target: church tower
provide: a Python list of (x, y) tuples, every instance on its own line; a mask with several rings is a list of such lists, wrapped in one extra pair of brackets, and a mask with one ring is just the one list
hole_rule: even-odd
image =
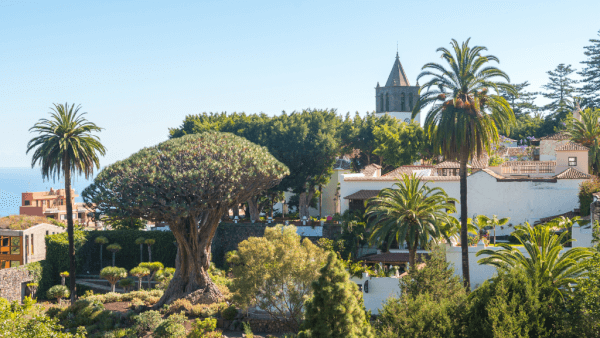
[[(397, 52), (395, 61), (385, 86), (381, 87), (377, 82), (376, 93), (376, 114), (388, 114), (404, 122), (410, 122), (412, 110), (418, 98), (419, 86), (411, 86), (402, 66)], [(420, 124), (420, 116), (416, 115), (415, 121)]]

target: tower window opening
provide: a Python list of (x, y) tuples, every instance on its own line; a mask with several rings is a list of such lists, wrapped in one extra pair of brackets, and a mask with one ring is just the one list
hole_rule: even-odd
[(405, 106), (405, 94), (403, 93), (401, 93), (401, 111), (406, 111)]

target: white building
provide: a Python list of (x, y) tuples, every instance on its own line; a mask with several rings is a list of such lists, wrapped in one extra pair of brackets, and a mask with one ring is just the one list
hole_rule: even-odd
[[(592, 177), (588, 173), (588, 148), (572, 142), (567, 142), (554, 149), (555, 159), (550, 161), (520, 161), (506, 162), (497, 167), (479, 168), (475, 165), (470, 169), (474, 172), (467, 177), (467, 192), (469, 217), (481, 214), (489, 216), (510, 217), (510, 222), (514, 225), (526, 222), (534, 223), (540, 219), (569, 212), (579, 208), (578, 192), (580, 183)], [(444, 162), (435, 166), (403, 166), (385, 175), (381, 175), (381, 168), (375, 164), (364, 169), (361, 173), (343, 174), (340, 182), (341, 212), (349, 209), (364, 208), (364, 201), (376, 195), (381, 189), (392, 188), (402, 174), (415, 173), (431, 187), (440, 187), (451, 197), (460, 200), (460, 185), (458, 173), (458, 163)], [(497, 235), (509, 235), (513, 228), (508, 227), (496, 228)], [(455, 217), (460, 217), (460, 209), (458, 205)]]

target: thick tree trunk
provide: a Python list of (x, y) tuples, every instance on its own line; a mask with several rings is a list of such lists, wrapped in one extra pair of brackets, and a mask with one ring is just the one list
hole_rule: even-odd
[(309, 211), (310, 203), (314, 194), (314, 192), (302, 192), (299, 197), (299, 214), (301, 220), (305, 215), (308, 219), (310, 216)]
[(252, 197), (247, 201), (250, 215), (250, 219), (253, 221), (258, 221), (259, 219), (259, 214), (257, 197)]
[(64, 160), (63, 166), (65, 177), (65, 187), (66, 209), (68, 239), (69, 272), (70, 278), (70, 295), (71, 305), (74, 305), (76, 297), (76, 267), (74, 245), (74, 240), (73, 211), (71, 191), (71, 174), (70, 159), (68, 154), (66, 154)]
[(468, 154), (466, 151), (462, 151), (460, 162), (459, 177), (460, 175), (460, 192), (461, 214), (461, 231), (460, 236), (461, 240), (462, 262), (463, 282), (465, 287), (469, 292), (470, 288), (469, 260), (468, 253), (469, 246), (468, 239), (468, 228), (467, 222), (468, 218), (467, 201), (467, 164)]
[(176, 271), (167, 289), (159, 302), (154, 305), (155, 309), (161, 308), (164, 304), (168, 304), (177, 299), (186, 298), (193, 304), (209, 304), (222, 301), (223, 295), (209, 277), (208, 272), (211, 256), (211, 244), (222, 215), (228, 210), (227, 205), (207, 210), (196, 217), (192, 216), (180, 220), (172, 225), (171, 229), (177, 242)]

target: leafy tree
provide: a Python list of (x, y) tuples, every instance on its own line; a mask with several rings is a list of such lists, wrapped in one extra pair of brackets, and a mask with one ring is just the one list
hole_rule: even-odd
[(120, 251), (122, 248), (119, 244), (115, 243), (108, 245), (107, 248), (108, 251), (112, 252), (112, 265), (114, 268), (115, 264), (115, 256), (116, 252)]
[(46, 294), (49, 299), (57, 299), (59, 305), (61, 305), (61, 302), (62, 298), (67, 298), (70, 296), (70, 292), (68, 288), (64, 285), (56, 285), (47, 290), (47, 294)]
[(559, 235), (554, 235), (550, 229), (558, 223), (532, 226), (527, 223), (524, 225), (516, 225), (513, 235), (525, 249), (529, 257), (525, 255), (518, 249), (506, 244), (498, 244), (502, 249), (497, 251), (489, 249), (479, 251), (475, 256), (487, 255), (479, 260), (479, 264), (491, 265), (502, 271), (509, 271), (516, 270), (521, 271), (531, 280), (534, 285), (542, 286), (551, 288), (552, 292), (563, 295), (570, 292), (573, 285), (577, 283), (580, 277), (586, 276), (586, 260), (594, 255), (589, 248), (579, 247), (572, 248), (560, 254), (563, 249), (563, 244), (575, 241), (567, 238), (568, 232), (566, 231)]
[(138, 290), (142, 290), (142, 281), (143, 277), (148, 276), (150, 275), (151, 271), (146, 267), (139, 266), (130, 270), (130, 274), (138, 278)]
[(112, 213), (168, 223), (177, 242), (178, 251), (175, 276), (156, 307), (187, 296), (199, 302), (212, 303), (223, 297), (207, 273), (210, 263), (211, 243), (222, 216), (232, 207), (274, 185), (289, 172), (285, 166), (268, 153), (266, 149), (230, 133), (206, 132), (169, 140), (156, 146), (144, 149), (128, 158), (105, 168), (82, 194), (86, 202), (94, 204), (107, 215)]
[(155, 244), (155, 240), (153, 239), (147, 239), (143, 242), (147, 245), (148, 251), (148, 257), (149, 257), (148, 261), (151, 262), (152, 262), (151, 250), (151, 246)]
[(555, 297), (551, 297), (551, 293), (544, 286), (532, 282), (526, 272), (519, 270), (513, 270), (509, 272), (501, 270), (498, 276), (486, 281), (470, 295), (469, 306), (463, 318), (464, 336), (485, 338), (500, 337), (565, 337), (557, 332), (561, 326), (563, 314), (561, 310), (561, 301)]
[(441, 222), (450, 222), (449, 212), (455, 212), (455, 206), (450, 202), (457, 201), (449, 197), (440, 187), (430, 188), (415, 175), (404, 175), (400, 181), (394, 184), (393, 188), (382, 189), (377, 196), (368, 200), (369, 205), (366, 214), (372, 227), (370, 242), (380, 245), (387, 241), (388, 246), (395, 240), (398, 244), (407, 243), (409, 250), (409, 264), (411, 268), (416, 267), (416, 252), (419, 245), (424, 246), (428, 244), (430, 239), (438, 240), (442, 235), (439, 226)]
[(513, 84), (515, 92), (501, 89), (500, 92), (502, 96), (506, 99), (514, 113), (516, 118), (525, 115), (534, 115), (538, 112), (540, 108), (534, 102), (536, 98), (539, 93), (535, 92), (529, 92), (525, 90), (531, 84), (527, 81), (519, 84)]
[(145, 240), (147, 240), (143, 237), (140, 237), (135, 240), (135, 244), (136, 244), (140, 246), (140, 263), (143, 262), (143, 244), (145, 244)]
[(460, 336), (462, 315), (467, 305), (467, 295), (459, 277), (455, 275), (454, 270), (445, 258), (445, 250), (443, 246), (434, 246), (431, 251), (431, 257), (427, 260), (422, 268), (409, 270), (408, 275), (400, 279), (400, 297), (391, 297), (387, 299), (379, 315), (378, 336), (386, 338), (390, 337), (455, 337)]
[(554, 71), (548, 71), (549, 82), (541, 87), (547, 90), (547, 92), (542, 93), (543, 96), (553, 101), (544, 107), (544, 108), (551, 111), (554, 120), (563, 120), (570, 111), (568, 107), (571, 102), (576, 89), (575, 87), (576, 81), (570, 78), (571, 74), (575, 71), (571, 67), (571, 65), (566, 65), (561, 63), (556, 67)]
[(97, 236), (94, 241), (95, 243), (100, 245), (100, 268), (102, 268), (103, 261), (102, 259), (103, 249), (103, 245), (108, 244), (108, 242), (109, 242), (107, 238), (103, 236)]
[(232, 289), (235, 293), (234, 300), (239, 304), (247, 306), (256, 304), (268, 313), (274, 320), (279, 321), (291, 330), (297, 330), (302, 318), (304, 303), (305, 299), (312, 294), (311, 283), (317, 279), (324, 260), (324, 251), (315, 245), (308, 239), (301, 240), (294, 226), (278, 226), (265, 229), (264, 237), (251, 237), (239, 244), (237, 252), (229, 256), (228, 262), (233, 265), (232, 272), (234, 277)]
[(329, 253), (325, 266), (321, 268), (319, 278), (311, 284), (315, 295), (306, 301), (305, 320), (298, 335), (299, 338), (320, 337), (343, 338), (374, 337), (362, 300), (362, 294), (358, 289), (357, 285), (349, 280), (349, 276), (343, 265), (333, 253)]
[(148, 278), (148, 287), (150, 290), (151, 286), (150, 281), (154, 278), (157, 272), (164, 269), (164, 265), (160, 262), (143, 262), (138, 265), (142, 267), (146, 268), (150, 270), (150, 274)]
[(494, 231), (494, 243), (495, 245), (496, 233), (496, 226), (503, 226), (507, 224), (510, 219), (511, 218), (504, 218), (498, 219), (497, 215), (493, 215), (491, 218), (487, 216), (483, 215), (479, 215), (476, 217), (477, 223), (481, 228), (484, 228), (488, 226), (492, 227)]
[[(580, 62), (585, 65), (583, 69), (578, 74), (582, 76), (583, 87), (581, 88), (581, 92), (587, 100), (589, 100), (593, 106), (599, 108), (600, 106), (600, 39), (590, 39), (591, 45), (584, 47), (585, 51), (584, 53), (587, 57), (587, 60)], [(600, 37), (600, 30), (598, 34)]]
[(67, 229), (69, 244), (69, 254), (70, 274), (74, 277), (70, 279), (71, 305), (75, 303), (75, 280), (76, 268), (73, 233), (73, 212), (71, 182), (72, 173), (80, 175), (84, 174), (86, 179), (93, 175), (94, 167), (100, 168), (98, 155), (105, 155), (105, 148), (97, 137), (91, 132), (99, 132), (101, 128), (83, 118), (86, 113), (79, 113), (81, 106), (70, 105), (54, 104), (51, 114), (51, 119), (42, 119), (29, 130), (40, 134), (30, 140), (27, 146), (27, 153), (35, 149), (32, 158), (32, 168), (37, 164), (41, 164), (42, 177), (48, 180), (51, 176), (54, 180), (63, 174), (65, 182)]
[[(432, 104), (425, 120), (425, 129), (429, 136), (434, 147), (435, 153), (442, 155), (445, 159), (459, 162), (461, 218), (461, 236), (463, 281), (468, 288), (470, 282), (469, 273), (467, 222), (468, 214), (467, 205), (467, 162), (473, 158), (479, 158), (485, 153), (489, 153), (492, 146), (498, 142), (498, 130), (506, 129), (507, 125), (514, 122), (514, 114), (505, 98), (500, 95), (500, 90), (516, 95), (517, 93), (513, 86), (505, 82), (496, 82), (496, 77), (509, 81), (509, 77), (501, 70), (487, 64), (492, 61), (499, 62), (498, 58), (492, 55), (481, 55), (488, 48), (481, 46), (469, 47), (469, 39), (460, 46), (454, 38), (451, 43), (452, 51), (445, 48), (438, 48), (443, 58), (449, 65), (449, 70), (436, 63), (428, 63), (423, 66), (424, 71), (417, 78), (432, 77), (420, 88), (420, 95), (412, 114), (413, 119), (425, 107)], [(488, 93), (491, 87), (496, 94)]]
[(118, 283), (120, 287), (121, 287), (126, 291), (124, 292), (129, 292), (130, 289), (134, 287), (135, 284), (133, 280), (129, 278), (124, 278), (126, 279), (120, 279)]
[(572, 140), (589, 148), (588, 158), (589, 156), (589, 165), (591, 168), (591, 172), (596, 175), (600, 172), (600, 125), (599, 121), (600, 117), (600, 109), (591, 109), (589, 108), (581, 112), (581, 120), (571, 119), (568, 125), (566, 132)]
[(114, 267), (107, 267), (103, 268), (100, 272), (100, 277), (107, 280), (111, 285), (111, 291), (115, 293), (115, 286), (117, 282), (122, 279), (127, 277), (127, 270), (123, 268), (116, 267), (112, 266)]
[(103, 219), (104, 222), (112, 227), (112, 229), (119, 230), (137, 230), (142, 229), (146, 226), (146, 222), (139, 218), (131, 217), (116, 217), (107, 217)]
[(376, 126), (373, 132), (377, 143), (377, 147), (373, 153), (385, 158), (386, 164), (396, 167), (411, 164), (418, 160), (431, 158), (431, 148), (425, 133), (418, 123), (414, 122), (407, 124), (403, 122), (395, 125), (391, 125)]
[(600, 336), (600, 297), (597, 296), (600, 294), (600, 269), (598, 252), (595, 252), (595, 258), (590, 260), (588, 268), (590, 272), (587, 278), (580, 280), (577, 286), (577, 291), (570, 300), (568, 304), (569, 314), (567, 321), (572, 329), (572, 337), (596, 337)]

